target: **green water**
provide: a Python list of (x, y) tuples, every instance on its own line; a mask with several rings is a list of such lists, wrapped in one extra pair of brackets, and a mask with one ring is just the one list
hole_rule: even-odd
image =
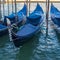
[[(60, 60), (60, 41), (59, 34), (54, 31), (54, 28), (53, 30), (50, 20), (49, 23), (48, 36), (46, 39), (46, 25), (45, 20), (42, 27), (41, 25), (42, 29), (41, 27), (41, 32), (37, 34), (37, 35), (32, 38), (27, 42), (18, 48), (15, 47), (13, 43), (14, 42), (10, 42), (9, 39), (8, 35), (6, 35), (2, 37), (0, 37), (0, 60)], [(46, 5), (40, 4), (44, 7)]]

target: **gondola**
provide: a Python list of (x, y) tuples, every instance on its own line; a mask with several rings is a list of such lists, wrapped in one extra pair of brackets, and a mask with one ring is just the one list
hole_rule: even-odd
[(36, 9), (27, 17), (26, 24), (22, 26), (21, 27), (17, 32), (12, 31), (12, 40), (15, 46), (18, 47), (22, 44), (27, 41), (41, 30), (41, 26), (44, 18), (44, 13), (42, 9), (39, 4), (37, 4)]
[(7, 26), (0, 24), (0, 37), (7, 33), (8, 29), (7, 30)]
[(51, 16), (51, 20), (53, 21), (54, 29), (60, 31), (60, 11), (52, 4), (51, 3), (51, 8), (50, 12)]
[(11, 24), (15, 23), (20, 24), (25, 18), (26, 20), (27, 10), (27, 5), (25, 3), (23, 7), (20, 11), (16, 12), (18, 13), (13, 13), (8, 16), (4, 16), (4, 24), (7, 25), (7, 21), (6, 18), (8, 18), (10, 20)]
[[(15, 23), (15, 16), (16, 18), (15, 13), (10, 14), (12, 15), (6, 16), (4, 18), (4, 22), (0, 22), (0, 36), (4, 36), (3, 35), (8, 33), (8, 29), (6, 28), (8, 28), (7, 24), (7, 20), (6, 19), (8, 18), (10, 20), (11, 24)], [(17, 13), (18, 18), (16, 24), (18, 25), (23, 22), (24, 19), (26, 19), (27, 11), (27, 6), (28, 5), (24, 4), (24, 7), (18, 12)]]

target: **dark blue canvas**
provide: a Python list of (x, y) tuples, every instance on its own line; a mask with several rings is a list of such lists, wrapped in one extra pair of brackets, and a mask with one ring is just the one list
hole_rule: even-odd
[[(9, 18), (11, 22), (11, 24), (15, 23), (16, 21), (16, 20), (15, 16), (16, 16), (17, 16), (17, 20), (18, 22), (22, 21), (25, 15), (26, 17), (27, 13), (27, 6), (28, 5), (24, 4), (23, 8), (19, 11), (16, 13), (17, 15), (14, 13), (10, 14), (12, 15), (6, 16), (4, 18), (4, 22), (7, 26), (6, 19), (7, 18)], [(20, 19), (20, 17), (21, 17), (21, 18)], [(23, 16), (23, 15), (24, 15), (24, 16)]]
[(38, 3), (36, 7), (36, 8), (27, 18), (26, 24), (20, 27), (20, 29), (16, 32), (18, 33), (12, 33), (13, 41), (16, 47), (20, 46), (21, 43), (25, 41), (27, 40), (25, 39), (28, 39), (35, 35), (40, 29), (40, 24), (42, 23), (43, 19), (43, 15), (44, 13), (42, 9)]
[(0, 30), (4, 29), (5, 28), (7, 27), (1, 24), (0, 25)]
[(35, 33), (35, 30), (36, 32), (39, 28), (35, 26), (34, 26), (31, 24), (27, 24), (23, 26), (20, 31), (17, 32), (17, 36), (21, 36), (21, 37), (25, 36), (29, 36), (31, 34)]
[(40, 21), (42, 16), (44, 13), (40, 5), (38, 3), (35, 9), (27, 18), (27, 22), (28, 22), (34, 25), (38, 25), (41, 21)]
[(60, 27), (60, 12), (52, 3), (50, 12), (51, 14), (51, 18), (54, 23), (58, 26)]

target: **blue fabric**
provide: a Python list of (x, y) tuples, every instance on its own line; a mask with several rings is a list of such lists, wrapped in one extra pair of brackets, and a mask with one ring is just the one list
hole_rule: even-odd
[(22, 13), (21, 12), (18, 16), (17, 14), (18, 20), (16, 21), (20, 22), (25, 19), (26, 16)]
[(55, 7), (54, 6), (52, 3), (50, 12), (51, 14), (51, 18), (54, 23), (60, 27), (60, 11)]
[(36, 7), (36, 8), (27, 18), (27, 22), (33, 24), (34, 25), (38, 25), (42, 16), (44, 13), (42, 9), (38, 3)]
[(24, 6), (17, 14), (20, 15), (18, 14), (23, 13), (25, 15), (27, 15), (27, 5), (25, 3)]
[(54, 18), (55, 19), (51, 18), (54, 23), (60, 27), (60, 19)]
[(60, 12), (52, 3), (50, 13), (54, 13), (55, 14), (60, 13)]
[(33, 14), (35, 15), (32, 15), (28, 17), (27, 16), (27, 20), (30, 21), (28, 22), (34, 25), (38, 25), (41, 17), (40, 15)]
[(31, 24), (27, 24), (25, 25), (21, 28), (22, 29), (18, 31), (16, 35), (20, 37), (25, 36), (27, 36), (34, 33), (35, 32), (40, 28), (36, 26), (34, 26)]
[(7, 27), (1, 24), (0, 25), (0, 29), (3, 29)]
[(44, 14), (43, 10), (39, 4), (37, 2), (37, 5), (35, 9), (30, 15), (35, 14), (33, 13), (38, 13), (39, 15)]
[(7, 18), (12, 19), (16, 16), (15, 15), (13, 12), (11, 15), (7, 16)]
[(11, 25), (13, 23), (15, 23), (15, 14), (12, 13), (12, 14), (8, 16), (4, 16), (4, 24), (7, 25), (7, 22), (6, 18), (7, 18), (11, 21)]
[[(25, 3), (24, 6), (18, 13), (17, 11), (17, 18), (18, 16), (17, 21), (19, 21), (20, 23), (20, 21), (24, 19), (22, 18), (27, 15), (27, 5)], [(9, 18), (11, 22), (11, 24), (16, 22), (15, 15), (16, 17), (15, 13), (10, 14), (12, 15), (6, 16), (4, 17), (4, 21), (5, 25), (7, 25), (6, 18)], [(23, 15), (24, 15), (25, 16), (23, 16)], [(20, 19), (20, 17), (21, 17), (21, 18)]]
[(17, 14), (18, 18), (18, 21), (22, 21), (27, 14), (27, 5), (25, 3), (24, 6)]
[[(39, 4), (37, 4), (37, 6), (35, 10), (33, 10), (35, 11), (31, 13), (29, 17), (27, 17), (27, 24), (26, 24), (22, 26), (21, 26), (20, 30), (16, 33), (16, 36), (21, 39), (25, 37), (25, 38), (32, 37), (30, 36), (37, 33), (35, 32), (38, 32), (40, 28), (39, 23), (40, 21), (40, 24), (43, 20), (43, 18), (42, 17), (44, 12), (43, 11)], [(35, 27), (35, 25), (36, 25), (36, 26)]]
[(10, 18), (8, 19), (13, 20), (15, 19), (15, 14), (13, 12), (12, 14), (8, 16), (4, 16), (4, 20), (6, 20), (6, 18)]

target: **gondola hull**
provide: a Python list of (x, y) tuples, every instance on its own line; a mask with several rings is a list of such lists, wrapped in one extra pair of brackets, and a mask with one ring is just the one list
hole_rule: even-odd
[(11, 24), (15, 24), (14, 23), (18, 25), (22, 23), (21, 22), (25, 21), (26, 20), (27, 10), (27, 6), (28, 5), (24, 4), (23, 8), (19, 11), (15, 13), (13, 13), (8, 16), (4, 16), (4, 24), (7, 25), (7, 20), (6, 19), (8, 18), (10, 20)]
[(0, 37), (8, 33), (7, 30), (8, 32), (8, 28), (5, 26), (0, 24)]
[(9, 30), (7, 29), (3, 29), (5, 30), (0, 31), (0, 37), (9, 33), (7, 31)]
[(16, 47), (18, 47), (22, 45), (24, 45), (22, 44), (26, 42), (29, 41), (29, 38), (30, 40), (33, 36), (37, 35), (37, 32), (38, 34), (41, 30), (40, 24), (35, 31), (25, 36), (19, 36), (15, 35), (12, 31), (12, 36), (13, 42)]
[(25, 3), (24, 6), (19, 12), (18, 11), (16, 16), (15, 13), (12, 13), (12, 14), (8, 16), (4, 16), (4, 22), (2, 23), (0, 23), (0, 27), (4, 27), (2, 28), (0, 28), (0, 36), (2, 36), (8, 33), (7, 24), (7, 17), (10, 21), (11, 23), (11, 27), (13, 25), (17, 25), (19, 28), (20, 26), (24, 21), (25, 23), (27, 12), (27, 5)]
[(31, 13), (29, 17), (27, 17), (27, 20), (25, 25), (21, 26), (20, 30), (16, 33), (15, 34), (12, 30), (12, 36), (13, 42), (16, 47), (18, 47), (22, 44), (27, 41), (29, 41), (30, 37), (31, 38), (38, 33), (41, 29), (42, 23), (43, 23), (44, 15), (43, 16), (44, 13), (42, 9), (38, 3), (37, 6), (35, 10), (33, 10), (35, 11)]
[(50, 12), (51, 14), (51, 19), (53, 23), (54, 27), (54, 29), (58, 32), (60, 32), (60, 12), (52, 3)]

